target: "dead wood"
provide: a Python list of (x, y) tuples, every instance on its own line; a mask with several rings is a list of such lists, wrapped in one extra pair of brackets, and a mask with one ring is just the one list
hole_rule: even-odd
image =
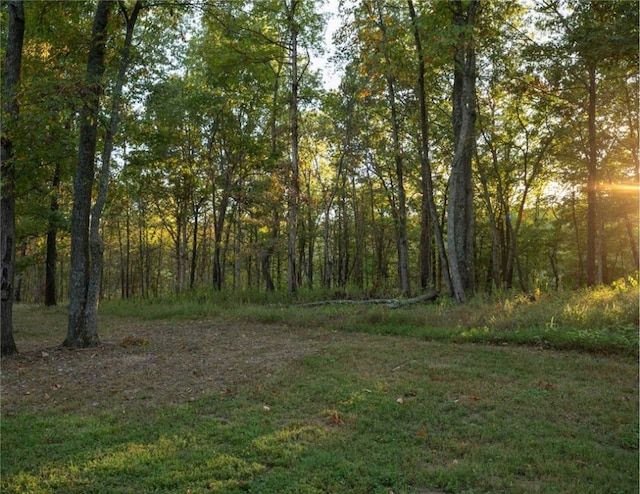
[(296, 304), (296, 307), (315, 307), (327, 305), (345, 304), (350, 305), (361, 305), (376, 304), (385, 305), (391, 309), (395, 309), (422, 302), (434, 300), (437, 298), (438, 294), (434, 291), (431, 291), (416, 297), (405, 299), (376, 299), (354, 300), (350, 299), (330, 300), (319, 301), (300, 304)]

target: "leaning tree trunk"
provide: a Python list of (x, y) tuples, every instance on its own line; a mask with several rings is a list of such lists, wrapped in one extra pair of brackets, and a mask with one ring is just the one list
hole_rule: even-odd
[(97, 315), (101, 286), (104, 248), (100, 233), (100, 226), (102, 214), (106, 203), (110, 173), (110, 165), (113, 148), (113, 142), (119, 123), (119, 110), (123, 87), (130, 56), (130, 50), (133, 38), (133, 32), (137, 18), (143, 4), (137, 0), (129, 16), (124, 5), (121, 1), (120, 4), (121, 10), (125, 18), (126, 28), (125, 42), (122, 49), (119, 70), (112, 94), (112, 105), (109, 126), (105, 136), (97, 199), (91, 211), (90, 228), (90, 273), (87, 290), (87, 302), (85, 310), (88, 326), (91, 332), (97, 334)]
[(453, 16), (454, 24), (460, 31), (454, 57), (453, 114), (454, 141), (455, 147), (449, 185), (449, 197), (447, 223), (447, 235), (452, 285), (455, 299), (462, 303), (474, 291), (473, 250), (474, 223), (472, 173), (472, 159), (475, 140), (475, 121), (476, 117), (475, 98), (476, 63), (472, 32), (480, 0), (473, 0), (464, 12), (462, 2), (458, 0), (453, 3), (454, 12)]
[(421, 253), (422, 270), (421, 274), (422, 288), (426, 289), (431, 278), (432, 267), (426, 258), (432, 256), (430, 247), (431, 241), (429, 230), (432, 226), (433, 228), (446, 290), (449, 295), (453, 295), (451, 280), (449, 272), (449, 264), (446, 252), (442, 230), (440, 223), (433, 193), (432, 173), (430, 160), (429, 131), (429, 122), (426, 97), (425, 69), (425, 57), (414, 5), (412, 0), (407, 0), (414, 33), (414, 37), (418, 62), (418, 85), (417, 89), (420, 111), (421, 145), (421, 161), (422, 203), (421, 212), (422, 216)]
[(70, 303), (67, 335), (63, 346), (80, 347), (96, 346), (99, 342), (96, 325), (90, 326), (87, 317), (88, 292), (90, 275), (90, 253), (89, 230), (92, 192), (94, 177), (94, 160), (96, 149), (100, 96), (102, 92), (102, 80), (105, 69), (104, 62), (105, 56), (107, 27), (111, 2), (107, 0), (101, 0), (97, 6), (93, 24), (91, 45), (88, 57), (86, 78), (84, 91), (86, 96), (80, 115), (80, 129), (78, 161), (74, 182), (74, 197), (71, 220), (71, 255), (69, 293)]
[(17, 121), (19, 110), (17, 92), (20, 76), (25, 23), (23, 1), (8, 1), (9, 18), (5, 62), (4, 101), (3, 103), (6, 119), (1, 138), (1, 169), (2, 183), (0, 204), (1, 246), (1, 314), (0, 318), (1, 336), (1, 356), (7, 356), (18, 352), (13, 335), (12, 314), (14, 295), (15, 241), (15, 167), (13, 159), (13, 144), (9, 133), (5, 133), (8, 122), (10, 128)]

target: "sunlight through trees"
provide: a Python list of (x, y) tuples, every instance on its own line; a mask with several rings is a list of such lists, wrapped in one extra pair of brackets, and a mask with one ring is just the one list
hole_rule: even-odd
[[(638, 142), (638, 2), (524, 1), (520, 2), (351, 0), (335, 3), (332, 57), (317, 65), (328, 8), (308, 0), (263, 0), (251, 2), (120, 2), (25, 2), (24, 47), (3, 41), (4, 78), (2, 191), (3, 233), (3, 316), (6, 299), (71, 304), (68, 344), (94, 344), (98, 333), (76, 333), (101, 299), (157, 296), (169, 293), (239, 290), (283, 291), (326, 289), (341, 297), (414, 296), (432, 289), (462, 302), (478, 292), (516, 288), (525, 292), (609, 283), (637, 272), (640, 168)], [(2, 2), (3, 39), (14, 40), (16, 2)], [(9, 72), (18, 52), (22, 53), (22, 77)], [(340, 84), (322, 85), (328, 74), (339, 74)], [(15, 218), (15, 239), (5, 238)]]

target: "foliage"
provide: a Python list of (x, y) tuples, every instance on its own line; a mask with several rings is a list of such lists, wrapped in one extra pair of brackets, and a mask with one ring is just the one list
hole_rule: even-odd
[[(289, 182), (289, 89), (291, 81), (286, 12), (281, 1), (178, 4), (147, 3), (134, 36), (133, 56), (123, 95), (121, 132), (115, 137), (113, 177), (102, 229), (105, 246), (102, 294), (103, 300), (216, 289), (247, 293), (286, 290), (287, 224), (292, 191)], [(474, 33), (477, 50), (477, 135), (473, 165), (475, 284), (481, 297), (498, 296), (502, 290), (573, 289), (585, 285), (588, 205), (586, 189), (587, 130), (584, 58), (601, 53), (597, 102), (599, 174), (598, 194), (600, 275), (604, 284), (632, 274), (638, 268), (638, 96), (636, 11), (633, 2), (618, 2), (609, 6), (572, 8), (567, 2), (483, 2)], [(300, 147), (296, 281), (301, 288), (375, 297), (422, 285), (421, 267), (429, 265), (429, 284), (444, 293), (443, 258), (437, 255), (433, 222), (421, 207), (425, 190), (421, 173), (422, 153), (413, 26), (423, 40), (428, 144), (435, 212), (441, 231), (446, 237), (453, 141), (451, 90), (454, 66), (451, 48), (466, 31), (453, 23), (451, 5), (444, 2), (417, 2), (414, 24), (405, 2), (343, 2), (338, 13), (341, 24), (333, 40), (342, 83), (331, 92), (318, 86), (320, 73), (331, 68), (313, 66), (324, 20), (313, 2), (300, 2)], [(43, 292), (45, 237), (52, 225), (58, 229), (58, 299), (67, 297), (72, 174), (82, 96), (78, 90), (86, 58), (92, 6), (84, 2), (26, 2), (27, 30), (22, 81), (20, 131), (16, 137), (18, 268), (22, 300), (41, 301)], [(113, 17), (107, 42), (107, 88), (101, 102), (99, 140), (105, 127), (123, 32), (121, 15)], [(408, 278), (401, 286), (401, 259), (406, 249)], [(61, 185), (52, 185), (58, 171)]]

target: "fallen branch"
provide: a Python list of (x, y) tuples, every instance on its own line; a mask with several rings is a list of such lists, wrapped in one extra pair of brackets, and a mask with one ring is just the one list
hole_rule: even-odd
[(319, 301), (300, 304), (296, 304), (296, 307), (314, 307), (328, 305), (346, 304), (351, 305), (357, 305), (376, 304), (385, 305), (391, 309), (395, 309), (422, 302), (436, 299), (438, 295), (436, 291), (431, 291), (417, 297), (405, 299), (374, 299), (358, 300), (344, 299)]

